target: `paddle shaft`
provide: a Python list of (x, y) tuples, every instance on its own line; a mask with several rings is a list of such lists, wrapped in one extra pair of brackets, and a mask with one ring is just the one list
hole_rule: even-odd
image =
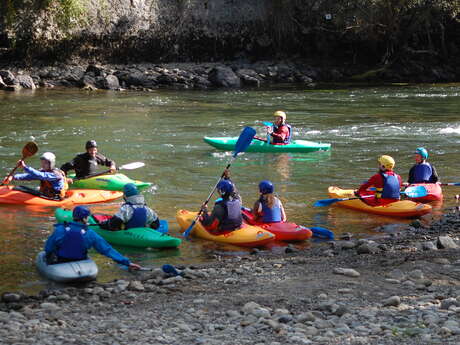
[[(25, 160), (26, 158), (31, 156), (35, 154), (38, 149), (38, 148), (35, 143), (32, 142), (35, 146), (36, 147), (34, 152), (29, 152), (26, 150), (27, 146), (28, 145), (32, 143), (25, 144), (27, 145), (23, 148), (21, 160)], [(18, 165), (17, 164), (5, 178), (4, 180), (7, 179), (12, 176), (17, 169), (18, 167)], [(1, 186), (6, 185), (2, 182), (0, 185)], [(26, 153), (27, 152), (29, 153)]]
[[(102, 172), (90, 175), (80, 178), (74, 178), (73, 180), (77, 181), (80, 180), (95, 177), (105, 175), (111, 173), (111, 170), (107, 170)], [(124, 170), (123, 166), (116, 168), (117, 171), (122, 170)]]

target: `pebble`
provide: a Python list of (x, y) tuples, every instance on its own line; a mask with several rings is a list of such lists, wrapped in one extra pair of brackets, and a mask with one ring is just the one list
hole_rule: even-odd
[(237, 284), (238, 282), (239, 281), (235, 278), (227, 278), (224, 280), (224, 284)]
[(40, 304), (40, 306), (41, 308), (47, 310), (57, 310), (61, 308), (57, 305), (57, 304), (49, 302), (44, 302)]
[(437, 240), (437, 244), (438, 248), (443, 249), (454, 249), (458, 248), (458, 246), (452, 238), (448, 236), (439, 236)]
[(3, 294), (1, 300), (4, 302), (8, 303), (15, 302), (19, 302), (21, 299), (21, 295), (16, 293), (12, 293), (6, 292), (4, 293)]
[(314, 316), (313, 313), (309, 312), (305, 312), (303, 313), (302, 313), (296, 317), (296, 321), (299, 322), (303, 322), (308, 321), (312, 322), (316, 320), (315, 314)]
[(350, 277), (359, 277), (360, 275), (361, 274), (357, 271), (353, 269), (347, 268), (334, 268), (333, 273), (343, 275)]

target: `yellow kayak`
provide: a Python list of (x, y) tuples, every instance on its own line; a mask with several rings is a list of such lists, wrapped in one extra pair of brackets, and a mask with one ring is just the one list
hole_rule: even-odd
[[(197, 222), (192, 231), (195, 236), (212, 241), (248, 247), (257, 247), (262, 246), (275, 239), (275, 236), (271, 233), (259, 227), (246, 224), (243, 223), (242, 228), (232, 231), (223, 232), (219, 234), (213, 234), (204, 228), (200, 222)], [(197, 215), (197, 212), (192, 212), (185, 210), (179, 210), (176, 214), (177, 221), (182, 230), (187, 229)]]
[[(430, 212), (433, 208), (429, 205), (415, 202), (408, 200), (401, 200), (386, 205), (378, 206), (372, 206), (368, 205), (359, 199), (355, 199), (351, 200), (338, 202), (334, 203), (339, 206), (365, 212), (386, 216), (409, 218), (418, 217)], [(334, 186), (328, 187), (328, 193), (331, 198), (348, 198), (355, 197), (353, 190), (345, 190)]]

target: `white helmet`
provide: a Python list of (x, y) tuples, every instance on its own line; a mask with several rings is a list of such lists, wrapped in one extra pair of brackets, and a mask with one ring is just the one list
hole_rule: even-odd
[(45, 160), (49, 162), (50, 164), (50, 169), (54, 169), (56, 160), (56, 156), (51, 152), (44, 152), (40, 157), (41, 160)]

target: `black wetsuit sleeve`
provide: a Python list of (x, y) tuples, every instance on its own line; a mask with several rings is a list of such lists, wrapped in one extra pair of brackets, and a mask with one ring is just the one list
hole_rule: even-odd
[(415, 165), (410, 169), (408, 179), (408, 183), (410, 184), (414, 183), (415, 179), (414, 175), (415, 171)]
[(62, 165), (60, 169), (61, 169), (66, 175), (68, 171), (76, 169), (75, 168), (75, 157), (73, 160)]
[(431, 164), (432, 170), (432, 174), (429, 181), (431, 183), (437, 183), (439, 180), (439, 178), (436, 170), (434, 166), (432, 165)]
[(222, 205), (218, 204), (216, 204), (213, 209), (211, 215), (206, 214), (208, 213), (203, 213), (203, 218), (201, 222), (204, 226), (208, 226), (212, 224), (216, 219), (221, 223), (225, 216), (225, 211)]
[(96, 157), (98, 164), (103, 165), (109, 167), (110, 167), (115, 164), (114, 161), (110, 160), (104, 156), (98, 153)]

